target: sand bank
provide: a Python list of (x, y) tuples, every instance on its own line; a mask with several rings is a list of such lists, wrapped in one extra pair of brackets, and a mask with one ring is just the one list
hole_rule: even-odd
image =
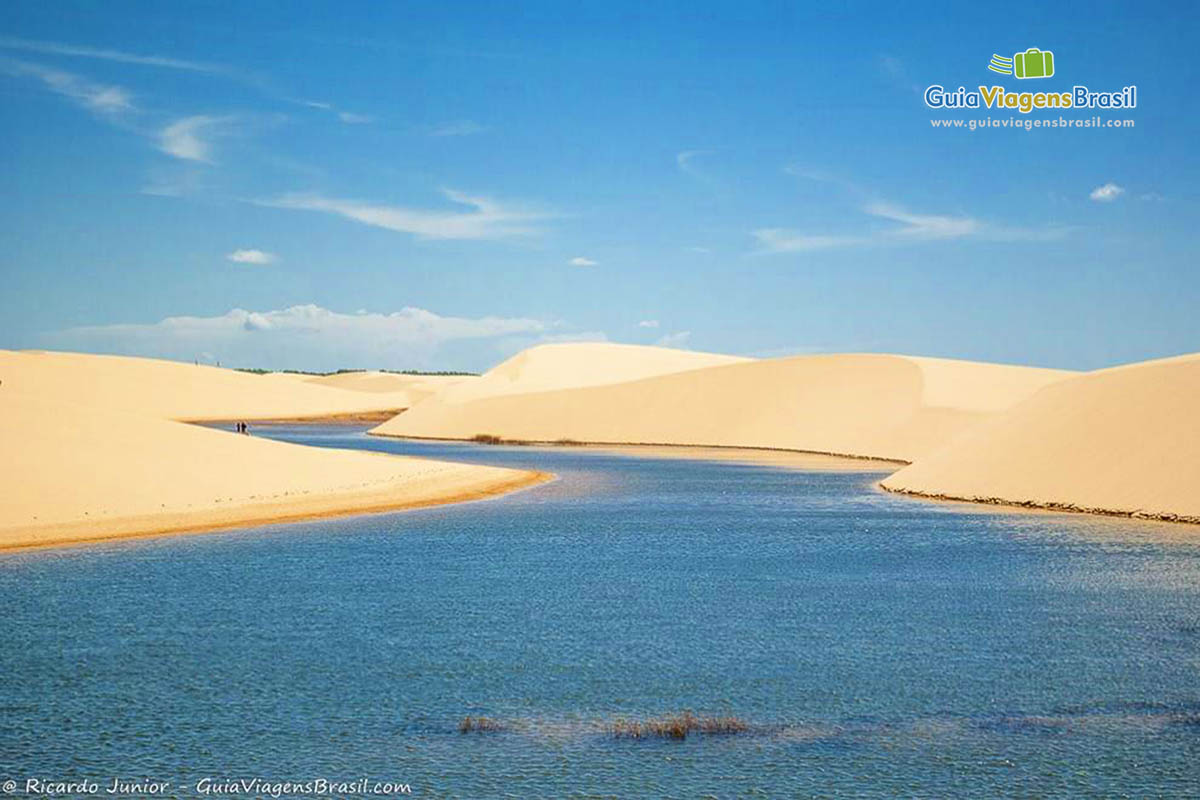
[(27, 547), (415, 507), (490, 496), (546, 480), (545, 474), (362, 452), (303, 447), (177, 422), (169, 417), (231, 416), (236, 418), (277, 417), (300, 411), (309, 416), (330, 413), (355, 402), (340, 395), (369, 394), (297, 383), (292, 387), (248, 374), (167, 362), (80, 355), (0, 353), (0, 476), (6, 495), (0, 507), (0, 548)]
[(797, 451), (727, 447), (680, 446), (662, 445), (571, 445), (577, 452), (626, 456), (640, 458), (730, 462), (758, 466), (767, 466), (808, 471), (839, 472), (870, 472), (891, 473), (906, 463), (866, 458), (855, 458)]

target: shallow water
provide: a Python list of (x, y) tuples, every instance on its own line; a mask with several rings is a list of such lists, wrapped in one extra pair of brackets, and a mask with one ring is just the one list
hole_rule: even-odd
[[(254, 431), (283, 439), (552, 470), (561, 480), (497, 500), (401, 513), (0, 556), (0, 779), (76, 779), (153, 778), (172, 782), (167, 795), (193, 797), (200, 778), (398, 780), (427, 797), (1129, 796), (1196, 796), (1200, 788), (1200, 532), (1183, 526), (928, 503), (878, 492), (878, 473), (813, 473), (731, 464), (642, 459), (579, 451), (402, 442), (369, 438), (352, 429), (271, 427)], [(646, 718), (683, 710), (741, 717), (751, 728), (738, 736), (689, 736), (685, 741), (612, 739), (603, 727), (616, 718)], [(506, 726), (501, 732), (459, 734), (464, 715), (486, 715)]]

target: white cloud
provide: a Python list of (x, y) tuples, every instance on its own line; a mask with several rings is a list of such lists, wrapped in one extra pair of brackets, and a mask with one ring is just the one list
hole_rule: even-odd
[(685, 348), (690, 339), (691, 331), (681, 331), (661, 336), (655, 343), (656, 346), (680, 349)]
[(708, 248), (700, 246), (691, 246), (686, 249), (690, 252), (701, 254), (706, 254), (711, 253), (711, 250)]
[(922, 214), (913, 213), (899, 206), (875, 201), (861, 209), (867, 215), (899, 224), (898, 226), (856, 235), (813, 234), (786, 228), (764, 228), (751, 231), (761, 246), (760, 252), (774, 253), (801, 252), (855, 246), (880, 246), (916, 242), (940, 241), (975, 238), (991, 241), (1048, 241), (1060, 238), (1070, 232), (1066, 227), (1026, 228), (997, 226), (972, 217)]
[(891, 232), (895, 235), (920, 239), (938, 239), (957, 238), (974, 234), (980, 232), (981, 224), (978, 220), (967, 217), (954, 217), (935, 215), (921, 215), (908, 212), (899, 207), (884, 203), (874, 203), (867, 206), (864, 210), (867, 214), (901, 223), (904, 227)]
[(426, 239), (489, 239), (532, 235), (540, 232), (532, 223), (550, 218), (550, 213), (514, 207), (492, 199), (444, 189), (443, 193), (451, 202), (473, 209), (468, 211), (433, 210), (368, 204), (360, 201), (325, 197), (319, 194), (290, 194), (271, 200), (258, 201), (259, 205), (281, 208), (316, 211), (330, 213), (368, 225), (411, 234)]
[(1091, 200), (1099, 202), (1110, 202), (1114, 201), (1125, 192), (1124, 188), (1112, 182), (1108, 182), (1092, 190), (1089, 195)]
[(451, 137), (475, 135), (486, 131), (487, 127), (471, 120), (461, 120), (463, 121), (451, 122), (436, 126), (429, 130), (429, 135), (435, 137)]
[[(407, 307), (392, 313), (339, 313), (311, 304), (261, 312), (236, 309), (214, 317), (178, 316), (147, 324), (122, 324), (73, 328), (47, 336), (47, 345), (67, 349), (160, 357), (189, 361), (206, 354), (225, 365), (324, 370), (363, 367), (386, 368), (481, 368), (491, 365), (497, 348), (513, 352), (545, 338), (553, 338), (551, 326), (536, 319), (495, 317), (467, 318), (442, 316), (419, 308)], [(604, 334), (565, 334), (592, 337)]]
[(42, 41), (28, 40), (11, 37), (0, 37), (0, 48), (21, 50), (48, 54), (90, 58), (125, 63), (200, 72), (221, 72), (225, 69), (216, 65), (159, 56), (144, 56), (113, 50)]
[(237, 249), (228, 254), (226, 258), (230, 261), (237, 263), (259, 265), (266, 265), (276, 262), (279, 258), (274, 254), (266, 251), (250, 248), (252, 249)]
[(644, 320), (637, 323), (638, 328), (658, 329), (659, 325), (659, 320)]
[(337, 113), (340, 121), (346, 124), (366, 124), (374, 121), (372, 116), (342, 111)]
[(111, 115), (134, 110), (131, 93), (122, 87), (96, 83), (73, 73), (26, 62), (12, 61), (6, 65), (5, 69), (9, 74), (31, 76), (41, 81), (46, 88), (66, 97), (89, 110), (106, 115)]
[(226, 121), (227, 119), (202, 115), (197, 115), (180, 119), (165, 127), (159, 135), (159, 148), (164, 152), (177, 158), (206, 163), (212, 163), (211, 152), (211, 143), (204, 138), (205, 130), (211, 131), (216, 126)]
[(773, 228), (765, 228), (752, 231), (752, 235), (759, 241), (765, 251), (774, 253), (799, 252), (826, 249), (855, 244), (862, 240), (852, 237), (805, 234), (791, 229)]
[(585, 257), (579, 256), (570, 259), (567, 263), (570, 265), (580, 267), (590, 267), (599, 265), (597, 261)]

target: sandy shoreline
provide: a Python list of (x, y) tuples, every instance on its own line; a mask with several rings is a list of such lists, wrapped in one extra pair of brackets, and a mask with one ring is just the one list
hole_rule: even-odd
[[(600, 455), (607, 454), (643, 458), (700, 461), (719, 461), (813, 471), (883, 472), (892, 473), (910, 462), (844, 454), (774, 448), (758, 448), (716, 445), (704, 445), (637, 443), (518, 441), (503, 440), (489, 445), (554, 450), (567, 450)], [(404, 436), (369, 430), (368, 435), (390, 439), (467, 444), (478, 444), (471, 440), (431, 437)]]
[(404, 408), (360, 412), (348, 412), (303, 416), (269, 417), (245, 417), (236, 419), (228, 418), (209, 419), (205, 418), (191, 419), (182, 419), (178, 421), (213, 427), (233, 426), (238, 422), (252, 423), (260, 426), (304, 424), (319, 425), (343, 425), (350, 426), (370, 424), (376, 425), (389, 420), (407, 410)]
[(37, 527), (0, 529), (0, 553), (175, 535), (189, 535), (241, 528), (328, 518), (387, 513), (488, 499), (524, 490), (556, 479), (552, 473), (511, 471), (516, 475), (481, 482), (467, 483), (439, 494), (416, 494), (403, 481), (391, 488), (300, 497), (289, 497), (287, 501), (265, 502), (226, 508), (169, 514), (157, 514), (94, 520)]

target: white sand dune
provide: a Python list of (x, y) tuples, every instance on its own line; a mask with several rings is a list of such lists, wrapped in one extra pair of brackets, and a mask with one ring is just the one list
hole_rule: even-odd
[(408, 390), (366, 392), (226, 369), (153, 359), (38, 351), (0, 351), (0, 383), (30, 395), (78, 400), (92, 407), (146, 414), (157, 418), (192, 420), (297, 418), (360, 413), (406, 408), (413, 402)]
[(0, 353), (0, 478), (6, 496), (0, 506), (0, 547), (23, 547), (409, 507), (490, 496), (548, 478), (540, 473), (285, 444), (172, 421), (177, 418), (318, 416), (379, 407), (381, 395), (293, 382), (259, 380), (262, 376), (169, 362), (72, 354)]
[(343, 373), (325, 376), (306, 376), (306, 383), (353, 391), (387, 394), (394, 398), (395, 408), (409, 408), (424, 399), (449, 387), (480, 380), (477, 376), (435, 375), (411, 375), (374, 371)]
[[(677, 352), (661, 351), (654, 354), (656, 367), (677, 367), (666, 374), (640, 378), (634, 370), (605, 369), (622, 354), (613, 350), (608, 363), (592, 359), (594, 345), (558, 345), (551, 351), (529, 352), (510, 360), (462, 390), (453, 386), (371, 431), (379, 435), (466, 439), (482, 433), (515, 440), (688, 445), (790, 449), (907, 461), (920, 457), (1046, 385), (1076, 374), (1064, 371), (890, 355), (824, 355), (706, 365)], [(538, 371), (537, 379), (528, 379), (521, 373), (533, 363)], [(591, 383), (581, 387), (570, 384), (578, 375)], [(559, 379), (550, 378), (560, 364)]]
[(1200, 353), (1097, 371), (1049, 385), (996, 419), (885, 479), (883, 486), (888, 489), (949, 498), (1200, 521)]
[(496, 366), (480, 377), (447, 388), (439, 395), (446, 403), (462, 403), (482, 398), (613, 384), (707, 367), (749, 362), (746, 358), (655, 347), (597, 342), (541, 344), (523, 351)]

